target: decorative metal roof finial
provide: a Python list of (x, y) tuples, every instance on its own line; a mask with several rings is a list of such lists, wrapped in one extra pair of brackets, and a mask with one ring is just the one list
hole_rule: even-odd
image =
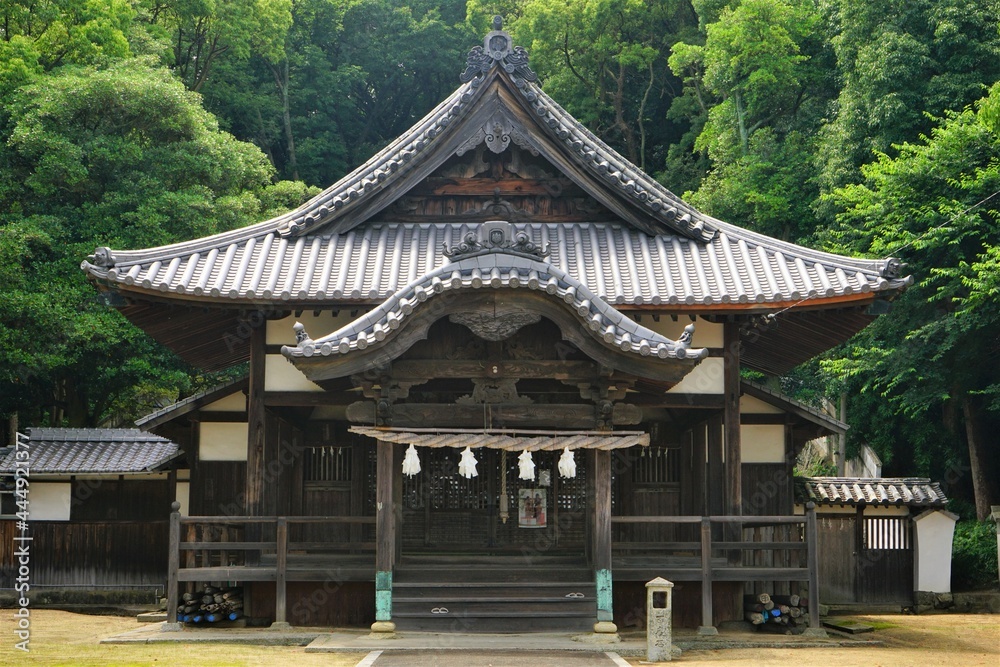
[(503, 21), (501, 16), (497, 15), (493, 19), (493, 30), (485, 36), (483, 46), (475, 46), (468, 55), (467, 68), (460, 76), (461, 82), (471, 82), (473, 87), (477, 87), (484, 80), (487, 73), (498, 64), (511, 76), (519, 88), (523, 86), (525, 81), (537, 81), (537, 75), (528, 67), (528, 52), (522, 47), (512, 45), (510, 34), (503, 30)]

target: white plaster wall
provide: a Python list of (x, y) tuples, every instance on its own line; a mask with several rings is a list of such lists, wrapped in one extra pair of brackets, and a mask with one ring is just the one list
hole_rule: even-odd
[(71, 501), (71, 483), (40, 483), (32, 480), (28, 488), (29, 514), (29, 520), (69, 521), (70, 517)]
[[(349, 310), (345, 309), (338, 311), (337, 317), (333, 315), (332, 311), (323, 311), (316, 315), (311, 312), (304, 312), (298, 317), (291, 316), (278, 320), (271, 320), (267, 321), (266, 343), (270, 345), (295, 345), (296, 341), (293, 326), (297, 321), (303, 324), (306, 332), (311, 338), (317, 339), (325, 336), (352, 322), (355, 318), (350, 317)], [(360, 311), (357, 316), (361, 316)]]
[(211, 403), (202, 408), (202, 411), (215, 412), (242, 412), (247, 409), (246, 400), (246, 396), (240, 389), (229, 395)]
[(722, 394), (724, 385), (723, 378), (723, 358), (705, 358), (678, 383), (669, 389), (667, 393), (716, 394)]
[(941, 510), (932, 510), (921, 514), (914, 519), (915, 533), (914, 584), (916, 591), (943, 593), (950, 593), (953, 537), (955, 525), (958, 517), (954, 514)]
[[(908, 508), (904, 506), (880, 506), (872, 507), (865, 507), (864, 516), (869, 517), (879, 517), (908, 516), (910, 513)], [(856, 507), (849, 505), (842, 506), (838, 505), (829, 506), (821, 505), (817, 507), (817, 512), (821, 514), (847, 514), (852, 515), (856, 514)], [(805, 509), (803, 505), (797, 504), (794, 510), (794, 514), (804, 514)]]
[(283, 356), (279, 355), (268, 354), (265, 361), (265, 391), (314, 391), (319, 392), (323, 391), (321, 387), (310, 381)]
[(744, 414), (784, 414), (783, 410), (755, 397), (743, 394), (740, 398), (740, 412)]
[(780, 463), (784, 461), (785, 447), (783, 425), (741, 425), (741, 457), (742, 463)]
[(199, 460), (208, 461), (245, 461), (247, 457), (248, 431), (248, 425), (244, 423), (214, 422), (201, 422), (199, 426)]
[[(723, 325), (698, 319), (695, 323), (695, 330), (691, 346), (696, 348), (709, 347), (720, 348), (724, 346)], [(659, 322), (653, 321), (651, 317), (643, 316), (639, 324), (651, 330), (674, 340), (679, 338), (687, 325), (692, 323), (689, 317), (679, 317), (676, 322), (668, 316), (662, 316)]]
[(175, 500), (180, 503), (180, 514), (186, 517), (189, 513), (190, 482), (181, 482), (179, 481), (176, 486), (176, 493)]

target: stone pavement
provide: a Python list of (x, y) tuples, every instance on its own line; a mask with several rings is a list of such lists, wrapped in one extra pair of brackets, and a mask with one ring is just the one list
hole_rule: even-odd
[[(306, 652), (346, 652), (359, 653), (409, 651), (427, 651), (436, 655), (454, 651), (477, 651), (496, 657), (517, 653), (545, 651), (569, 652), (576, 654), (603, 654), (608, 651), (624, 656), (646, 656), (646, 636), (642, 631), (621, 633), (621, 641), (613, 644), (593, 643), (593, 635), (576, 635), (565, 633), (531, 633), (515, 634), (399, 632), (394, 638), (372, 637), (367, 630), (293, 627), (288, 629), (185, 627), (180, 631), (161, 632), (163, 624), (143, 623), (137, 629), (104, 639), (102, 643), (128, 644), (133, 643), (221, 643), (255, 645), (283, 645), (306, 646)], [(833, 634), (827, 639), (815, 639), (798, 636), (767, 635), (752, 632), (723, 630), (716, 636), (700, 637), (691, 631), (679, 630), (674, 633), (673, 644), (684, 650), (711, 650), (733, 648), (868, 646), (883, 644), (863, 635), (848, 637)]]
[(628, 667), (628, 663), (614, 652), (584, 652), (546, 651), (488, 652), (461, 650), (446, 651), (373, 651), (360, 662), (357, 667), (466, 667)]

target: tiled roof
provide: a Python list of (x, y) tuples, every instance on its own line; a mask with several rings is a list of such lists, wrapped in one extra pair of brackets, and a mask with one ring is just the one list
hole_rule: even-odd
[[(181, 454), (176, 444), (164, 438), (132, 429), (38, 428), (28, 428), (29, 466), (31, 474), (73, 474), (96, 473), (120, 474), (148, 472), (161, 468)], [(15, 468), (14, 452), (11, 447), (0, 460), (0, 473), (12, 473)]]
[[(696, 305), (712, 306), (733, 303), (777, 303), (897, 290), (909, 282), (904, 279), (886, 279), (880, 274), (885, 262), (852, 259), (806, 249), (763, 237), (723, 229), (708, 244), (673, 235), (652, 236), (620, 224), (602, 223), (545, 224), (530, 223), (514, 225), (537, 244), (550, 247), (549, 262), (611, 304)], [(206, 252), (181, 252), (168, 260), (120, 259), (114, 268), (86, 267), (91, 274), (119, 284), (195, 297), (213, 297), (238, 302), (269, 300), (301, 303), (335, 301), (381, 302), (418, 277), (445, 266), (449, 260), (439, 251), (442, 243), (452, 245), (478, 228), (477, 224), (406, 224), (376, 223), (339, 235), (321, 235), (288, 239), (271, 230), (227, 242)]]
[(742, 392), (752, 396), (788, 411), (799, 415), (806, 419), (835, 433), (846, 433), (849, 428), (849, 425), (827, 414), (821, 410), (789, 396), (773, 390), (762, 384), (744, 379), (740, 381)]
[(144, 431), (148, 431), (165, 422), (170, 421), (238, 391), (246, 390), (248, 386), (248, 377), (242, 376), (206, 389), (136, 420), (135, 425)]
[(624, 352), (667, 359), (701, 359), (709, 352), (704, 348), (690, 348), (687, 341), (674, 341), (644, 327), (607, 304), (573, 276), (538, 259), (502, 252), (484, 252), (437, 268), (406, 285), (380, 305), (344, 327), (315, 340), (305, 338), (294, 347), (284, 346), (281, 353), (290, 358), (318, 355), (345, 354), (354, 350), (362, 350), (389, 339), (419, 304), (438, 294), (451, 291), (499, 288), (521, 288), (541, 291), (565, 302), (580, 321), (581, 327), (590, 331), (593, 337)]
[(490, 113), (509, 129), (502, 138), (541, 152), (557, 150), (559, 161), (570, 161), (578, 184), (621, 217), (622, 223), (525, 223), (517, 226), (536, 243), (551, 247), (550, 262), (611, 304), (695, 305), (722, 308), (731, 303), (773, 304), (824, 299), (899, 290), (911, 281), (897, 277), (898, 261), (848, 258), (812, 250), (746, 230), (699, 213), (601, 141), (541, 90), (527, 66), (526, 53), (510, 48), (507, 34), (497, 30), (489, 35), (507, 40), (507, 49), (488, 54), (480, 50), (478, 68), (471, 68), (471, 78), (422, 120), (362, 166), (296, 210), (257, 225), (183, 243), (133, 252), (100, 248), (81, 266), (92, 278), (131, 292), (165, 292), (189, 299), (235, 303), (290, 302), (306, 306), (326, 302), (381, 303), (413, 280), (443, 266), (448, 261), (438, 250), (442, 242), (454, 244), (478, 226), (442, 220), (438, 223), (369, 222), (370, 218), (473, 140), (478, 141)]
[(876, 478), (868, 479), (821, 477), (796, 478), (796, 494), (800, 502), (812, 501), (819, 504), (832, 505), (868, 505), (942, 507), (946, 506), (948, 500), (939, 484), (926, 478)]

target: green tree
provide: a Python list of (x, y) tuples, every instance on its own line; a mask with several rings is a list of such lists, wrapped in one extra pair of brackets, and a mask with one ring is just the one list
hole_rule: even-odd
[(640, 0), (569, 0), (563, 3), (529, 0), (521, 6), (521, 14), (511, 28), (516, 41), (529, 49), (533, 66), (543, 79), (543, 87), (581, 121), (643, 169), (664, 163), (668, 144), (679, 139), (687, 129), (687, 121), (677, 124), (667, 118), (666, 112), (679, 88), (678, 81), (665, 64), (670, 46), (676, 39), (694, 29), (696, 19), (688, 2), (676, 1), (651, 3)]
[(814, 150), (814, 139), (828, 94), (824, 47), (818, 33), (819, 16), (811, 0), (744, 0), (730, 3), (700, 3), (699, 8), (703, 34), (696, 40), (674, 44), (669, 61), (670, 68), (684, 81), (686, 96), (675, 101), (672, 114), (691, 113), (701, 118), (691, 124), (702, 127), (691, 148), (708, 156), (711, 168), (697, 190), (689, 195), (691, 202), (716, 216), (750, 226), (766, 233), (793, 240), (813, 230), (809, 205), (817, 195), (810, 176)]
[(822, 144), (816, 154), (823, 192), (859, 180), (859, 167), (873, 159), (876, 153), (892, 154), (894, 144), (916, 140), (931, 129), (932, 119), (949, 110), (960, 109), (982, 97), (987, 87), (1000, 78), (1000, 5), (994, 0), (915, 0), (903, 3), (886, 0), (824, 0), (820, 3), (829, 31), (827, 38), (836, 55), (840, 92), (833, 110), (833, 119), (822, 131)]
[(149, 3), (148, 10), (144, 15), (146, 19), (170, 32), (172, 47), (172, 67), (191, 90), (198, 91), (202, 89), (218, 62), (222, 57), (245, 61), (253, 54), (260, 54), (272, 60), (280, 60), (284, 46), (285, 36), (292, 22), (291, 10), (292, 0), (167, 0), (161, 3), (157, 0)]
[[(998, 503), (996, 442), (989, 437), (1000, 425), (1000, 368), (995, 362), (1000, 354), (1000, 295), (997, 290), (1000, 198), (1000, 83), (973, 108), (947, 114), (922, 142), (897, 145), (895, 158), (884, 154), (861, 169), (865, 182), (837, 189), (826, 201), (838, 211), (838, 227), (823, 236), (836, 249), (902, 257), (918, 281), (898, 300), (892, 313), (864, 330), (840, 356), (825, 363), (826, 368), (849, 382), (855, 402), (884, 402), (879, 412), (852, 410), (860, 416), (860, 437), (878, 439), (894, 452), (917, 448), (916, 459), (925, 463), (938, 457), (933, 440), (943, 429), (946, 442), (963, 442), (968, 453), (942, 462), (956, 470), (969, 472), (979, 517), (987, 516), (991, 503)], [(891, 428), (906, 419), (913, 424), (897, 433)]]
[(0, 148), (0, 272), (5, 286), (0, 308), (0, 414), (20, 413), (26, 422), (92, 426), (142, 414), (154, 400), (175, 397), (191, 385), (190, 371), (104, 302), (79, 270), (79, 261), (97, 246), (147, 247), (200, 236), (247, 224), (273, 212), (264, 206), (287, 207), (309, 193), (301, 186), (270, 186), (273, 170), (259, 150), (218, 130), (215, 119), (201, 107), (199, 95), (189, 91), (166, 70), (148, 59), (118, 61), (106, 67), (66, 66), (40, 76), (4, 99), (3, 113), (9, 120), (9, 133)]

